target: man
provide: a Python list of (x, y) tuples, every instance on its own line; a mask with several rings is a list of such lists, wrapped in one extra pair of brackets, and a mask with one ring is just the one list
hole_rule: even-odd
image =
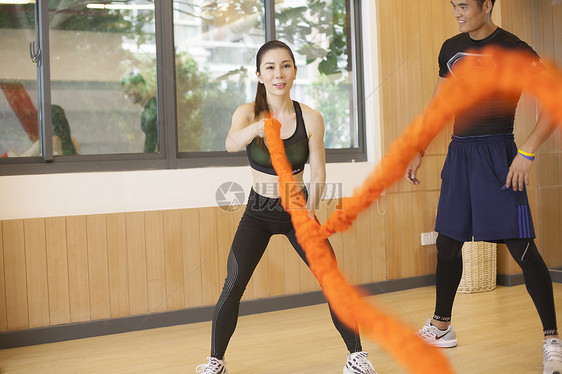
[[(535, 236), (525, 188), (533, 162), (535, 152), (554, 130), (554, 123), (542, 112), (534, 129), (518, 150), (513, 139), (513, 128), (515, 112), (519, 96), (496, 95), (479, 103), (473, 108), (457, 115), (454, 125), (453, 135), (442, 173), (442, 183), (436, 222), (438, 259), (436, 271), (436, 301), (435, 314), (417, 334), (428, 342), (439, 347), (455, 347), (457, 342), (456, 334), (450, 323), (454, 298), (462, 275), (462, 246), (465, 241), (475, 240), (505, 243), (513, 257), (522, 268), (526, 286), (539, 314), (544, 329), (543, 360), (543, 374), (562, 374), (562, 347), (558, 336), (552, 284), (549, 272), (533, 240)], [(544, 68), (534, 50), (514, 35), (496, 26), (490, 18), (495, 0), (451, 0), (460, 33), (445, 41), (442, 46), (439, 57), (439, 76), (436, 88), (446, 79), (456, 79), (453, 66), (465, 55), (491, 45), (525, 52), (533, 57), (538, 71)], [(421, 164), (423, 155), (419, 154), (412, 161), (407, 170), (406, 179), (415, 186), (421, 182), (415, 176)]]
[(156, 150), (158, 143), (157, 107), (157, 102), (155, 97), (151, 95), (144, 79), (140, 73), (130, 73), (122, 77), (121, 82), (124, 91), (129, 98), (136, 104), (140, 104), (144, 108), (141, 117), (141, 128), (145, 134), (144, 153), (151, 153)]

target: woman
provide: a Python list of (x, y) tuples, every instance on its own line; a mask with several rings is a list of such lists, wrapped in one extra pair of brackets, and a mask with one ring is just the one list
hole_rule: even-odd
[[(224, 357), (228, 343), (235, 329), (238, 317), (240, 300), (247, 284), (266, 248), (271, 236), (275, 234), (285, 234), (301, 258), (308, 264), (303, 249), (297, 241), (289, 213), (285, 211), (281, 205), (278, 187), (278, 178), (273, 168), (264, 138), (264, 127), (265, 117), (268, 112), (281, 123), (281, 133), (288, 159), (292, 165), (295, 182), (304, 188), (303, 173), (305, 162), (309, 159), (311, 174), (308, 205), (309, 215), (313, 218), (323, 191), (325, 180), (324, 126), (322, 116), (316, 111), (291, 99), (290, 93), (297, 71), (292, 51), (284, 42), (270, 41), (262, 46), (258, 52), (256, 62), (258, 85), (255, 102), (240, 106), (233, 115), (231, 128), (226, 139), (226, 149), (230, 152), (237, 152), (246, 148), (254, 180), (246, 209), (237, 229), (228, 258), (227, 277), (213, 316), (211, 356), (206, 364), (199, 365), (195, 371), (205, 374), (227, 374)], [(376, 374), (373, 366), (367, 359), (367, 353), (363, 352), (358, 334), (348, 328), (332, 313), (332, 318), (349, 351), (343, 374)]]

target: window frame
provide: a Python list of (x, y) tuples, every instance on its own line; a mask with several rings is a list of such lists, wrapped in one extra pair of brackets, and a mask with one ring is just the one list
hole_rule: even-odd
[[(231, 166), (242, 166), (248, 163), (246, 155), (241, 152), (230, 154), (225, 151), (199, 152), (178, 152), (177, 140), (178, 136), (177, 127), (175, 80), (175, 54), (173, 12), (173, 3), (166, 1), (154, 1), (157, 89), (157, 98), (160, 152), (146, 153), (109, 154), (53, 156), (52, 143), (45, 140), (51, 139), (51, 119), (50, 112), (51, 96), (48, 1), (37, 1), (36, 6), (36, 39), (41, 50), (41, 57), (37, 64), (38, 74), (37, 78), (39, 97), (39, 129), (41, 136), (43, 155), (39, 157), (17, 157), (0, 159), (0, 176), (38, 174), (173, 169)], [(362, 43), (361, 0), (346, 0), (347, 11), (346, 16), (351, 32), (351, 65), (353, 69), (353, 103), (356, 109), (352, 114), (357, 125), (357, 148), (326, 149), (326, 163), (368, 161), (365, 140), (366, 131), (365, 118), (365, 100)], [(265, 19), (264, 23), (266, 40), (275, 39), (275, 0), (264, 0)]]

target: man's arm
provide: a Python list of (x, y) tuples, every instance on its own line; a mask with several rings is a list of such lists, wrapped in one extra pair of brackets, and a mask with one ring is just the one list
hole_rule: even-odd
[[(556, 129), (556, 124), (549, 114), (541, 110), (536, 126), (519, 149), (525, 153), (534, 154), (537, 150)], [(532, 160), (525, 158), (522, 154), (518, 153), (510, 166), (505, 184), (507, 188), (511, 188), (515, 191), (523, 191), (524, 185), (529, 183), (529, 177), (533, 162)]]

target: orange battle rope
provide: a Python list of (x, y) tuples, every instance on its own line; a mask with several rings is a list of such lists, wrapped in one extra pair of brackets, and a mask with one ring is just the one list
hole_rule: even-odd
[(318, 280), (334, 311), (345, 324), (353, 328), (358, 328), (389, 352), (410, 372), (422, 374), (446, 374), (454, 373), (447, 360), (438, 349), (428, 345), (415, 336), (415, 332), (401, 323), (397, 318), (385, 314), (362, 299), (357, 289), (349, 285), (338, 270), (336, 262), (325, 241), (332, 233), (347, 230), (357, 215), (378, 198), (383, 190), (403, 177), (409, 163), (418, 152), (425, 149), (442, 128), (452, 120), (455, 114), (468, 109), (481, 99), (499, 92), (510, 93), (526, 90), (542, 101), (544, 108), (558, 124), (562, 124), (562, 72), (553, 64), (540, 74), (536, 73), (536, 65), (530, 57), (519, 52), (509, 52), (492, 47), (480, 51), (478, 56), (467, 56), (455, 66), (455, 79), (447, 79), (422, 114), (409, 125), (401, 136), (394, 141), (383, 159), (362, 185), (355, 190), (352, 197), (343, 198), (343, 207), (330, 216), (322, 227), (307, 215), (305, 199), (295, 184), (280, 136), (280, 123), (271, 117), (266, 120), (265, 133), (274, 168), (279, 176), (279, 186), (282, 204), (291, 215), (299, 241), (305, 250), (312, 272)]

